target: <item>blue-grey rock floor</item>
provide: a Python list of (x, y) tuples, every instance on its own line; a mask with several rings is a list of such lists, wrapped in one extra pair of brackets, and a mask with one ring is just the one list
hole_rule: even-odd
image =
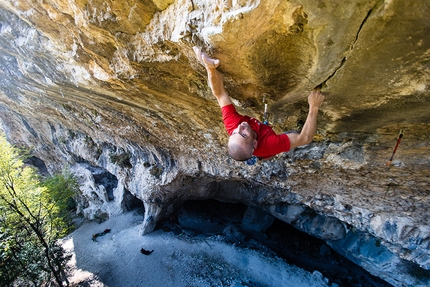
[[(188, 201), (180, 211), (158, 225), (156, 230), (149, 234), (142, 236), (140, 230), (143, 214), (141, 210), (134, 210), (101, 223), (93, 222), (84, 223), (75, 231), (63, 240), (63, 246), (73, 255), (69, 265), (70, 282), (72, 286), (110, 287), (145, 286), (285, 286), (293, 287), (342, 286), (391, 286), (384, 281), (371, 275), (361, 268), (334, 252), (321, 241), (305, 234), (277, 220), (265, 233), (242, 230), (240, 223), (244, 206), (213, 201), (201, 201), (197, 204)], [(110, 229), (108, 233), (93, 240), (93, 235), (104, 231)], [(144, 251), (154, 251), (147, 256)]]

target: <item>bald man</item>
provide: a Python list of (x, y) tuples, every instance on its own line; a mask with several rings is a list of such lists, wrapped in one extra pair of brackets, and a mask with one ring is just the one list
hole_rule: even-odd
[(269, 158), (282, 152), (286, 152), (293, 148), (310, 143), (316, 131), (318, 110), (324, 99), (324, 95), (322, 95), (318, 89), (313, 90), (308, 97), (309, 109), (308, 115), (305, 123), (300, 133), (276, 134), (270, 126), (262, 123), (255, 119), (245, 115), (238, 114), (228, 94), (225, 90), (222, 76), (217, 69), (220, 63), (219, 59), (212, 59), (198, 47), (193, 47), (197, 57), (207, 70), (209, 85), (221, 108), (225, 127), (229, 135), (228, 150), (229, 156), (238, 161), (245, 161), (255, 156), (262, 159)]

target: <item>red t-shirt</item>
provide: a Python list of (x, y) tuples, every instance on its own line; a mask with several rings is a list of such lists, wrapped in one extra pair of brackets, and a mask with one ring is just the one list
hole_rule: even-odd
[(230, 136), (235, 128), (236, 129), (241, 122), (246, 122), (250, 125), (251, 129), (257, 133), (257, 140), (258, 144), (253, 154), (258, 157), (263, 158), (268, 158), (282, 152), (286, 152), (290, 150), (290, 141), (287, 134), (283, 134), (277, 135), (270, 126), (266, 125), (251, 117), (238, 114), (233, 104), (232, 104), (222, 107), (222, 114), (225, 127)]

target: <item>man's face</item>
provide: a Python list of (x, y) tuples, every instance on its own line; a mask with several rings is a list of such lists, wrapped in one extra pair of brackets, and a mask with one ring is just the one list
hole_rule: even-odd
[(231, 133), (230, 140), (231, 140), (238, 143), (248, 143), (254, 141), (254, 136), (255, 138), (254, 132), (251, 128), (247, 122), (241, 122), (243, 123), (239, 124), (237, 128), (233, 130), (232, 135)]
[(233, 130), (232, 134), (230, 135), (228, 144), (229, 154), (233, 159), (238, 160), (245, 160), (251, 157), (254, 151), (257, 147), (257, 136), (255, 132), (251, 128), (247, 122), (242, 122), (237, 128)]

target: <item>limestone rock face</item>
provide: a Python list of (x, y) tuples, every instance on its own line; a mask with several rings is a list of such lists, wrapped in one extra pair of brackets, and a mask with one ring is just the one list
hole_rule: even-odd
[[(429, 1), (373, 0), (339, 1), (332, 0), (252, 1), (173, 0), (87, 1), (78, 0), (12, 1), (1, 0), (0, 8), (0, 119), (8, 139), (15, 144), (32, 148), (34, 156), (42, 160), (51, 173), (67, 165), (79, 175), (83, 192), (82, 213), (91, 218), (113, 216), (143, 202), (146, 212), (141, 232), (151, 232), (159, 219), (166, 217), (186, 200), (209, 199), (243, 203), (266, 212), (326, 241), (331, 246), (368, 270), (396, 286), (424, 286), (429, 283), (430, 257), (430, 90), (430, 40)], [(252, 166), (231, 160), (226, 153), (227, 134), (222, 123), (220, 109), (207, 84), (205, 71), (192, 52), (195, 44), (220, 61), (226, 88), (240, 112), (261, 119), (265, 103), (269, 108), (269, 123), (278, 132), (296, 129), (298, 120), (304, 120), (308, 111), (307, 96), (314, 87), (321, 85), (326, 98), (319, 115), (318, 129), (313, 143)], [(386, 167), (401, 128), (405, 133), (391, 165)]]

